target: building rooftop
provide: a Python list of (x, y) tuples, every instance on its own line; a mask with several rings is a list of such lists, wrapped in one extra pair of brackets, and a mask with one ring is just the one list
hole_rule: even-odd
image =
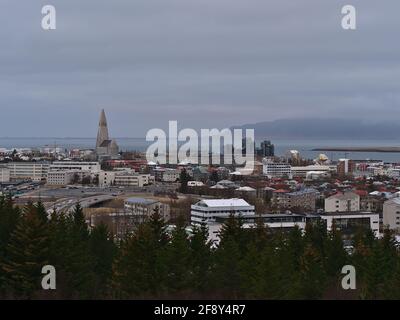
[(288, 193), (288, 195), (296, 196), (299, 195), (303, 195), (313, 193), (317, 193), (317, 191), (315, 189), (311, 188), (306, 188), (304, 189)]
[(325, 212), (320, 214), (320, 216), (347, 216), (352, 215), (356, 216), (365, 215), (369, 216), (374, 215), (379, 215), (379, 213), (370, 212), (364, 211), (366, 212), (360, 211), (352, 211), (348, 212)]
[(280, 189), (273, 191), (273, 193), (289, 193), (289, 191), (284, 189)]
[(332, 168), (337, 166), (325, 165), (310, 165), (308, 166), (293, 166), (292, 169), (294, 171), (317, 171), (322, 170), (324, 171), (329, 170), (327, 171), (334, 169)]
[(240, 187), (235, 190), (237, 191), (252, 192), (257, 190), (248, 186), (242, 186), (244, 187)]
[(385, 202), (386, 203), (396, 203), (394, 204), (400, 205), (400, 197), (397, 197), (393, 198)]
[(235, 198), (231, 198), (233, 199), (206, 199), (199, 201), (197, 205), (204, 205), (207, 207), (237, 207), (250, 206), (250, 204), (245, 201), (246, 200)]
[(347, 192), (343, 193), (338, 193), (333, 195), (326, 199), (332, 199), (345, 200), (349, 200), (353, 199), (357, 197), (359, 197), (359, 195), (353, 192)]

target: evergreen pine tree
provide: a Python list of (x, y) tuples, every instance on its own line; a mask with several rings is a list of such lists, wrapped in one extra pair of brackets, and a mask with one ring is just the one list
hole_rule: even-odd
[(200, 294), (204, 294), (208, 290), (210, 289), (212, 269), (213, 263), (213, 258), (211, 246), (211, 242), (208, 241), (208, 228), (204, 225), (200, 226), (193, 226), (193, 234), (190, 240), (190, 245), (191, 253), (190, 255), (192, 271), (192, 286), (194, 291)]
[(340, 273), (343, 266), (346, 265), (347, 259), (347, 254), (344, 248), (343, 243), (342, 236), (340, 232), (336, 228), (334, 224), (332, 230), (329, 232), (326, 243), (326, 252), (325, 267), (328, 275), (333, 277)]
[(187, 293), (191, 286), (192, 274), (192, 264), (190, 247), (190, 243), (188, 239), (188, 235), (185, 229), (185, 224), (182, 216), (178, 216), (176, 227), (173, 232), (171, 240), (166, 247), (163, 260), (167, 269), (166, 287), (171, 294), (182, 294)]
[(96, 295), (105, 295), (107, 291), (112, 274), (112, 267), (113, 263), (116, 253), (117, 248), (109, 231), (105, 224), (101, 224), (92, 229), (89, 242), (90, 250), (94, 260), (93, 271), (95, 274), (96, 281), (95, 282), (95, 291)]
[(89, 240), (89, 231), (84, 216), (83, 211), (79, 203), (78, 203), (70, 216), (66, 219), (68, 234), (68, 238), (65, 246), (69, 250), (67, 258), (65, 262), (64, 268), (69, 276), (69, 285), (75, 297), (80, 298), (88, 298), (93, 295), (94, 281), (96, 275), (94, 273), (94, 259), (92, 253), (91, 255)]
[(242, 278), (240, 264), (246, 248), (246, 242), (244, 239), (245, 236), (240, 219), (231, 215), (222, 226), (219, 236), (220, 238), (220, 242), (215, 255), (215, 263), (214, 282), (224, 298), (238, 298), (241, 293), (240, 283)]
[(322, 258), (319, 253), (317, 249), (310, 244), (308, 244), (305, 249), (302, 258), (301, 256), (301, 261), (299, 277), (297, 283), (294, 284), (294, 291), (293, 289), (294, 296), (291, 298), (302, 299), (311, 299), (313, 300), (321, 298), (322, 295), (325, 290), (326, 286), (326, 275), (323, 264)]
[(6, 258), (1, 263), (1, 267), (4, 277), (4, 285), (8, 293), (20, 298), (33, 298), (41, 289), (42, 267), (48, 264), (48, 251), (49, 243), (47, 223), (42, 218), (36, 207), (30, 204), (24, 210), (23, 215), (19, 220), (17, 225), (10, 238), (6, 250)]
[(166, 286), (165, 281), (167, 276), (166, 267), (164, 261), (166, 247), (169, 242), (169, 238), (166, 229), (166, 225), (160, 216), (157, 208), (146, 223), (140, 224), (135, 232), (122, 244), (120, 253), (113, 269), (113, 285), (118, 297), (149, 297), (154, 298), (159, 297), (166, 292)]
[(364, 285), (362, 293), (362, 298), (371, 299), (379, 299), (390, 298), (392, 289), (391, 288), (397, 265), (397, 255), (395, 243), (395, 240), (391, 231), (386, 229), (384, 231), (384, 235), (382, 239), (374, 241), (371, 252), (366, 258), (365, 264), (363, 266), (364, 271), (363, 275)]

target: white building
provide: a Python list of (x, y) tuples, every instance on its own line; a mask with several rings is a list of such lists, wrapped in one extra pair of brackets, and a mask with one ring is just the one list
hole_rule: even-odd
[(31, 162), (11, 162), (6, 165), (10, 170), (10, 180), (27, 180), (40, 181), (46, 178), (49, 167), (49, 163)]
[(306, 175), (306, 180), (319, 180), (329, 178), (331, 177), (331, 173), (330, 172), (318, 171), (308, 171)]
[(142, 187), (150, 184), (154, 181), (153, 176), (152, 176), (148, 174), (141, 174), (133, 172), (121, 171), (120, 171), (115, 172), (114, 182), (114, 185), (119, 186), (123, 186)]
[(306, 177), (308, 172), (316, 172), (327, 173), (329, 174), (336, 171), (336, 166), (322, 165), (310, 165), (308, 166), (295, 166), (291, 167), (291, 172), (293, 177)]
[(263, 158), (263, 174), (269, 178), (280, 177), (287, 177), (291, 179), (292, 177), (291, 165), (287, 163), (275, 162), (274, 162), (269, 159), (265, 158), (264, 160)]
[(389, 229), (394, 230), (398, 233), (400, 232), (400, 197), (395, 197), (397, 198), (394, 198), (384, 202), (383, 207), (383, 223), (384, 227), (388, 227)]
[(360, 199), (359, 195), (355, 193), (350, 191), (351, 192), (339, 193), (331, 196), (325, 199), (325, 212), (349, 212), (360, 211)]
[(129, 198), (124, 201), (125, 214), (133, 215), (139, 218), (138, 222), (144, 221), (154, 213), (157, 208), (160, 215), (165, 221), (168, 221), (170, 217), (170, 208), (168, 204), (165, 204), (153, 199), (139, 198), (133, 197), (135, 198)]
[(115, 184), (115, 172), (113, 171), (100, 171), (99, 174), (99, 186), (102, 187), (107, 187)]
[(228, 217), (231, 215), (237, 216), (240, 215), (248, 215), (255, 214), (255, 207), (249, 204), (243, 199), (234, 198), (232, 199), (204, 199), (191, 206), (191, 222), (194, 224), (211, 223), (215, 222), (217, 217)]
[(58, 171), (62, 170), (66, 171), (73, 170), (84, 171), (88, 171), (92, 173), (93, 174), (98, 174), (101, 170), (101, 166), (99, 162), (71, 161), (54, 161), (50, 166), (50, 170), (53, 171)]
[(10, 181), (10, 170), (7, 166), (3, 165), (0, 165), (0, 183), (5, 183)]
[(380, 237), (379, 226), (379, 213), (363, 212), (356, 212), (334, 212), (321, 214), (320, 218), (326, 221), (327, 229), (328, 231), (332, 230), (333, 224), (334, 224), (336, 229), (340, 231), (345, 236), (354, 234), (358, 228), (363, 227), (367, 229), (371, 229), (376, 237)]
[(78, 172), (73, 170), (67, 171), (61, 170), (57, 170), (59, 171), (49, 171), (47, 175), (47, 184), (50, 185), (55, 185), (64, 186), (73, 183), (75, 179), (78, 175)]

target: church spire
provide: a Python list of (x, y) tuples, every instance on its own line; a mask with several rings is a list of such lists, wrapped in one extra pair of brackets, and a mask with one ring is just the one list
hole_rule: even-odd
[(100, 146), (105, 140), (109, 140), (108, 130), (106, 116), (103, 108), (100, 115), (100, 116), (98, 132), (97, 136), (96, 147), (100, 147)]

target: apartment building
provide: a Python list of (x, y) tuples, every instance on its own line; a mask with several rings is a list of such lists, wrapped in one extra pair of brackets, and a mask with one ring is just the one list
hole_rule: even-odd
[(348, 191), (347, 192), (335, 194), (325, 199), (325, 212), (349, 212), (360, 211), (360, 196), (354, 192)]
[(290, 209), (294, 208), (298, 210), (309, 212), (314, 211), (316, 207), (316, 198), (318, 192), (314, 189), (310, 188), (306, 188), (301, 190), (292, 192), (273, 192), (272, 203), (274, 205), (280, 209)]
[(321, 174), (325, 174), (325, 176), (330, 176), (331, 173), (336, 172), (336, 166), (324, 165), (311, 165), (307, 166), (295, 166), (291, 167), (291, 172), (293, 177), (303, 177), (303, 178), (307, 177), (307, 174), (311, 172), (315, 173), (317, 172)]
[(115, 177), (115, 171), (100, 171), (99, 174), (99, 186), (102, 187), (106, 187), (114, 185)]
[(142, 186), (145, 186), (151, 184), (154, 180), (152, 176), (148, 174), (141, 174), (133, 172), (123, 171), (115, 172), (114, 181), (114, 185), (119, 186), (144, 187)]
[(101, 170), (101, 166), (99, 162), (74, 161), (54, 161), (50, 166), (49, 170), (54, 171), (59, 171), (63, 170), (66, 171), (73, 170), (84, 171), (88, 171), (94, 174), (98, 174)]
[(47, 182), (45, 182), (49, 185), (60, 186), (66, 186), (64, 185), (72, 184), (77, 176), (77, 171), (71, 170), (67, 171), (61, 170), (57, 171), (49, 171), (47, 175)]
[(170, 208), (168, 204), (161, 203), (161, 202), (153, 199), (139, 198), (133, 197), (135, 198), (130, 198), (126, 199), (124, 203), (125, 213), (138, 217), (137, 222), (142, 222), (148, 219), (155, 211), (157, 209), (161, 217), (166, 221), (168, 221), (170, 217)]
[(286, 177), (291, 179), (292, 177), (291, 165), (287, 163), (277, 162), (273, 162), (271, 159), (265, 158), (263, 160), (263, 174), (269, 178), (280, 177)]
[(378, 237), (380, 236), (379, 225), (379, 214), (370, 212), (350, 211), (352, 212), (327, 212), (320, 215), (321, 219), (325, 220), (328, 232), (333, 229), (333, 224), (337, 230), (339, 230), (344, 237), (351, 237), (356, 233), (358, 229), (363, 228), (372, 230), (375, 236)]
[(49, 167), (49, 163), (39, 162), (11, 162), (6, 164), (10, 171), (10, 180), (25, 180), (40, 181), (46, 178)]
[(255, 207), (246, 202), (245, 200), (236, 198), (230, 199), (204, 199), (191, 206), (191, 222), (194, 224), (211, 223), (215, 221), (217, 217), (228, 217), (231, 215), (237, 216), (255, 214)]
[(337, 165), (337, 173), (339, 177), (344, 177), (352, 174), (356, 167), (355, 163), (353, 160), (347, 159), (339, 159)]
[(395, 197), (397, 198), (394, 198), (384, 202), (383, 207), (383, 223), (384, 227), (388, 227), (388, 228), (397, 232), (398, 234), (400, 231), (400, 197)]
[(7, 166), (3, 165), (0, 165), (0, 183), (6, 183), (10, 181), (10, 170)]

